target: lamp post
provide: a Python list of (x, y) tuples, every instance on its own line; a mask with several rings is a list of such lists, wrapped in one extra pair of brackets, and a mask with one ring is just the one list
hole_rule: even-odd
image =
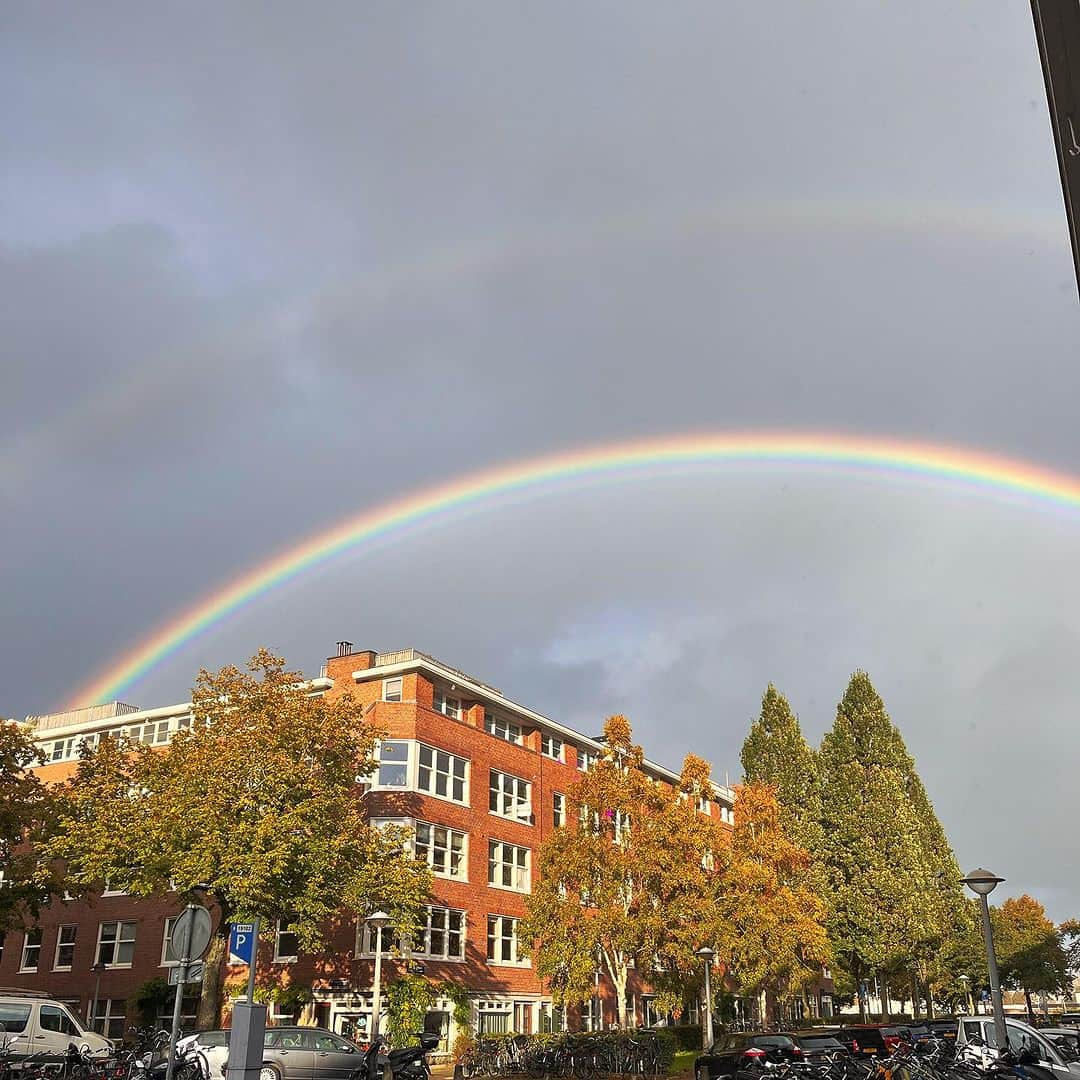
[(1007, 1049), (1007, 1036), (1000, 983), (994, 947), (992, 928), (989, 911), (988, 896), (1004, 879), (982, 868), (977, 868), (961, 879), (964, 884), (980, 897), (985, 947), (987, 956), (991, 996), (996, 1040), (999, 1053)]
[(702, 959), (704, 967), (705, 1014), (703, 1028), (704, 1048), (707, 1052), (713, 1046), (713, 1012), (711, 970), (712, 962), (716, 951), (707, 946), (703, 946), (696, 950), (695, 955)]
[(974, 1008), (970, 986), (970, 977), (965, 974), (958, 976), (958, 980), (962, 986), (966, 1001), (967, 1009), (969, 1015), (974, 1015)]
[(93, 965), (91, 970), (95, 975), (95, 985), (93, 998), (88, 1019), (88, 1025), (91, 1030), (95, 1030), (94, 1026), (94, 1022), (97, 1012), (99, 996), (101, 973), (107, 969), (103, 963), (99, 962)]
[(375, 960), (373, 986), (373, 1011), (371, 1029), (371, 1041), (374, 1042), (379, 1033), (380, 1004), (381, 994), (382, 938), (382, 931), (390, 922), (390, 916), (380, 909), (367, 918), (367, 923), (374, 930), (375, 938)]

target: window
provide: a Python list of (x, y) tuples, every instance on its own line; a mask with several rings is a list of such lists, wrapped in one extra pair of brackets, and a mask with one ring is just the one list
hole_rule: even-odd
[(564, 745), (563, 740), (553, 735), (544, 732), (541, 737), (541, 749), (543, 754), (553, 759), (561, 762), (565, 760)]
[(172, 933), (178, 916), (166, 918), (164, 926), (161, 962), (160, 966), (175, 967), (179, 962), (172, 951), (171, 944)]
[(494, 813), (520, 821), (529, 821), (531, 814), (531, 784), (523, 779), (491, 769), (489, 775), (489, 810)]
[(528, 959), (520, 955), (517, 934), (518, 920), (508, 916), (488, 915), (487, 956), (488, 961), (495, 964), (528, 965)]
[(584, 772), (589, 770), (596, 762), (599, 756), (597, 752), (580, 747), (577, 747), (577, 768)]
[(436, 876), (464, 879), (467, 873), (466, 846), (466, 834), (456, 830), (422, 821), (417, 821), (415, 827), (414, 849), (416, 856), (427, 862)]
[(458, 698), (446, 696), (440, 689), (434, 692), (433, 706), (436, 712), (442, 713), (455, 719), (460, 719), (461, 709), (461, 704)]
[(26, 1030), (30, 1017), (32, 1007), (28, 1004), (22, 1004), (9, 1001), (0, 1004), (0, 1029), (6, 1034), (20, 1034)]
[(54, 959), (54, 970), (71, 970), (73, 965), (75, 943), (77, 927), (73, 925), (61, 925), (58, 929), (56, 949)]
[(383, 700), (386, 702), (402, 702), (402, 689), (403, 681), (401, 677), (397, 677), (383, 680)]
[(520, 745), (522, 741), (522, 729), (520, 725), (509, 720), (489, 713), (485, 713), (485, 729), (489, 734), (509, 742)]
[(489, 885), (527, 893), (530, 889), (530, 849), (499, 841), (489, 840), (489, 858), (488, 881)]
[(25, 932), (23, 950), (21, 960), (20, 972), (36, 972), (38, 969), (43, 931), (38, 927)]
[(562, 827), (566, 824), (566, 796), (558, 792), (553, 792), (553, 807), (552, 820), (553, 826), (557, 828)]
[(108, 1038), (118, 1040), (123, 1037), (125, 1025), (126, 1001), (122, 999), (98, 999), (97, 1009), (92, 1018), (92, 1029)]
[(43, 1003), (40, 1007), (39, 1016), (39, 1025), (44, 1030), (74, 1037), (80, 1036), (81, 1032), (67, 1011), (57, 1006)]
[[(373, 956), (375, 952), (375, 928), (365, 920), (357, 920), (356, 956), (364, 955)], [(380, 930), (381, 942), (381, 952), (384, 957), (389, 956), (397, 952), (404, 952), (403, 943), (396, 930), (393, 926), (385, 926)]]
[(465, 911), (429, 906), (427, 913), (427, 921), (423, 933), (423, 943), (415, 950), (415, 954), (437, 959), (465, 960)]
[(697, 807), (698, 811), (706, 815), (711, 816), (711, 801), (708, 795), (699, 795), (697, 799)]
[(287, 920), (278, 920), (276, 924), (275, 938), (274, 963), (285, 963), (297, 961), (299, 952), (299, 948), (297, 935), (291, 928), (291, 923)]
[(419, 747), (418, 788), (422, 791), (458, 802), (465, 802), (467, 797), (466, 792), (467, 760), (433, 748), (421, 743)]
[(65, 760), (72, 757), (76, 739), (71, 737), (66, 739), (58, 740), (53, 743), (50, 759), (53, 762)]
[(408, 769), (409, 743), (405, 741), (382, 741), (377, 752), (378, 766), (375, 773), (374, 782), (377, 787), (408, 788)]
[(100, 963), (110, 967), (130, 967), (133, 959), (136, 934), (136, 922), (109, 922), (100, 924), (96, 959), (94, 963)]

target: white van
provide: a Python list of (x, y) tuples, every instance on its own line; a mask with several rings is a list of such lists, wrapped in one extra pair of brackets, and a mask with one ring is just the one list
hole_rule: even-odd
[[(1050, 1040), (1029, 1024), (1011, 1017), (1005, 1017), (1008, 1048), (1016, 1054), (1026, 1049), (1036, 1057), (1037, 1064), (1050, 1071), (1061, 1080), (1080, 1080), (1080, 1062), (1067, 1060)], [(980, 1015), (959, 1018), (956, 1045), (958, 1053), (965, 1047), (975, 1049), (997, 1047), (993, 1016)]]
[(112, 1051), (112, 1043), (102, 1036), (86, 1029), (78, 1018), (64, 1005), (44, 995), (0, 989), (0, 1047), (16, 1055), (27, 1056), (38, 1054), (64, 1055), (71, 1045), (84, 1052), (103, 1054)]

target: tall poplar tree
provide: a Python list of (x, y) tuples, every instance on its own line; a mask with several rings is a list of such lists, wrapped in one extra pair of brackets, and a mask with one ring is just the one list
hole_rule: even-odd
[(920, 905), (928, 880), (934, 879), (921, 846), (925, 834), (912, 793), (913, 762), (866, 672), (855, 672), (838, 707), (834, 727), (826, 734), (821, 749), (823, 849), (827, 878), (827, 926), (837, 959), (856, 984), (877, 974), (881, 983), (886, 983), (885, 973), (910, 963), (909, 942), (925, 933)]
[(784, 695), (770, 682), (762, 699), (761, 710), (743, 744), (741, 758), (745, 784), (765, 784), (773, 788), (780, 808), (780, 823), (787, 837), (808, 852), (811, 860), (808, 867), (811, 885), (819, 886), (823, 883), (814, 876), (819, 867), (822, 845), (820, 779), (816, 752), (805, 741), (798, 719)]

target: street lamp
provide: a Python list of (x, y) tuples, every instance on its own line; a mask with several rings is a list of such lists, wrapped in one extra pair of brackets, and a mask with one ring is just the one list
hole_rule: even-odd
[(696, 950), (695, 955), (702, 959), (704, 966), (705, 1014), (703, 1029), (704, 1041), (704, 1049), (707, 1051), (711, 1049), (713, 1042), (713, 1011), (711, 973), (712, 962), (716, 951), (707, 946), (703, 946)]
[(95, 975), (95, 986), (93, 998), (88, 1019), (88, 1025), (92, 1031), (95, 1030), (94, 1024), (98, 1006), (101, 974), (107, 969), (103, 963), (99, 962), (93, 965), (91, 970)]
[(371, 1041), (374, 1042), (379, 1033), (379, 1023), (381, 988), (382, 940), (382, 931), (391, 921), (390, 916), (380, 909), (368, 917), (366, 921), (374, 931), (375, 937), (375, 961), (373, 987), (373, 1012), (371, 1030)]
[(985, 947), (987, 957), (996, 1041), (999, 1053), (1007, 1050), (1007, 1036), (1000, 983), (994, 947), (988, 900), (988, 896), (1004, 879), (982, 868), (977, 868), (960, 880), (980, 897)]
[(961, 983), (966, 1000), (968, 1015), (974, 1015), (974, 1007), (971, 994), (970, 985), (970, 977), (965, 974), (958, 976), (958, 981)]

